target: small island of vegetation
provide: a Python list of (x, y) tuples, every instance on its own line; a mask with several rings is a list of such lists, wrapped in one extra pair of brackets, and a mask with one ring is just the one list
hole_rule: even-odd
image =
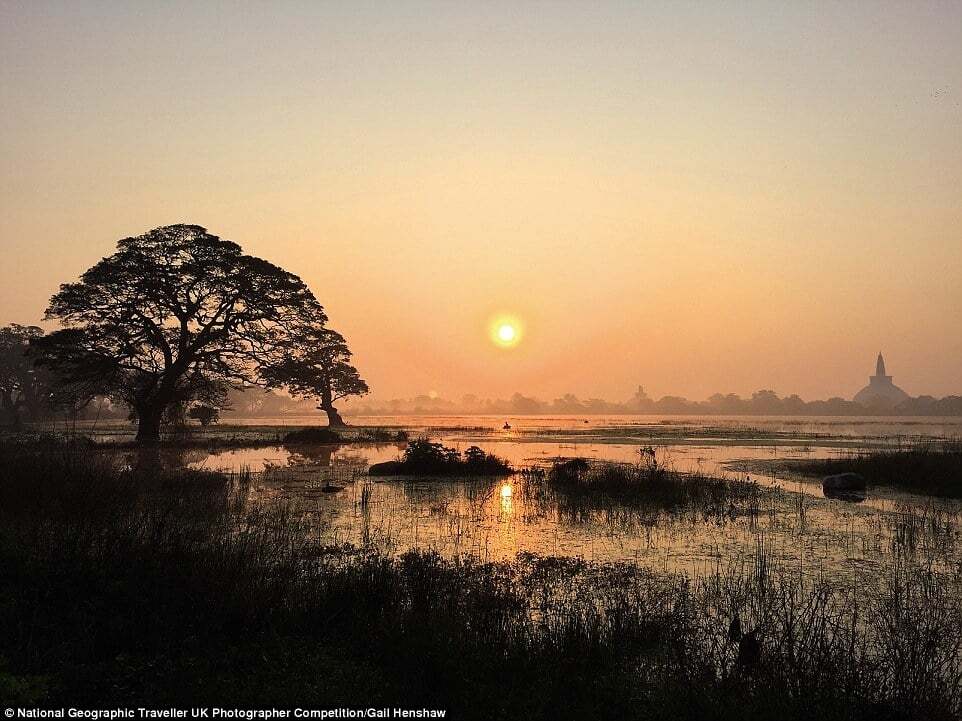
[(525, 469), (524, 473), (534, 490), (543, 495), (549, 494), (567, 509), (596, 510), (617, 506), (647, 512), (694, 512), (705, 518), (719, 518), (747, 513), (757, 513), (764, 490), (750, 480), (676, 471), (660, 462), (653, 447), (642, 447), (640, 463), (598, 462), (579, 458), (558, 460), (549, 469), (537, 468)]
[(400, 460), (377, 463), (370, 467), (369, 474), (375, 476), (388, 476), (395, 475), (449, 477), (456, 476), (506, 476), (514, 471), (507, 462), (497, 456), (487, 453), (477, 446), (469, 446), (462, 455), (458, 450), (424, 438), (419, 438), (410, 442)]

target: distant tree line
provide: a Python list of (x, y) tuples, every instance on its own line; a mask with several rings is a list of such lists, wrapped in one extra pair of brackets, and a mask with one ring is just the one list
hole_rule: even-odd
[(158, 441), (163, 424), (182, 422), (187, 416), (208, 424), (230, 405), (231, 392), (243, 388), (276, 389), (299, 399), (315, 399), (333, 426), (344, 424), (334, 403), (343, 398), (368, 393), (368, 387), (351, 363), (351, 353), (343, 336), (328, 327), (324, 309), (300, 278), (262, 259), (245, 254), (238, 245), (208, 233), (205, 228), (193, 225), (172, 225), (119, 241), (115, 252), (86, 271), (77, 282), (64, 284), (51, 300), (45, 318), (60, 322), (62, 328), (46, 335), (38, 327), (11, 325), (0, 332), (0, 411), (6, 424), (14, 427), (60, 414), (76, 415), (94, 399), (107, 400), (112, 408), (126, 408), (138, 425), (137, 439), (144, 444)]
[(396, 399), (384, 403), (366, 402), (352, 404), (349, 413), (357, 415), (386, 415), (409, 414), (442, 415), (451, 414), (492, 415), (616, 415), (639, 414), (675, 415), (836, 415), (840, 416), (873, 415), (962, 416), (962, 396), (949, 396), (939, 399), (929, 396), (911, 398), (896, 406), (866, 406), (839, 397), (807, 402), (796, 395), (781, 397), (771, 390), (759, 390), (748, 399), (734, 394), (715, 394), (704, 401), (691, 401), (683, 397), (668, 395), (657, 400), (650, 398), (640, 385), (632, 398), (623, 402), (611, 402), (596, 398), (582, 400), (570, 393), (548, 402), (518, 393), (507, 399), (482, 399), (469, 394), (456, 401), (421, 394), (411, 399)]

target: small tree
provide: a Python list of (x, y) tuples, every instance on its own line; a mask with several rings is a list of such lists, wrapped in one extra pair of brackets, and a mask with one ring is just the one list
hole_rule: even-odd
[(273, 385), (286, 387), (293, 396), (319, 399), (319, 408), (327, 412), (330, 427), (342, 427), (346, 425), (334, 404), (339, 400), (352, 396), (361, 396), (369, 392), (368, 386), (351, 363), (352, 354), (343, 336), (331, 329), (322, 329), (314, 333), (284, 361), (273, 366), (268, 374)]
[(418, 469), (423, 472), (442, 472), (458, 464), (460, 460), (460, 454), (456, 449), (445, 447), (442, 443), (430, 441), (426, 438), (419, 438), (410, 442), (405, 450), (403, 462), (410, 468)]
[(479, 447), (472, 445), (467, 448), (464, 453), (465, 462), (470, 466), (479, 466), (483, 465), (488, 457), (488, 454)]
[(62, 285), (47, 309), (47, 318), (58, 320), (67, 327), (44, 340), (48, 361), (76, 379), (99, 377), (108, 383), (112, 397), (134, 408), (138, 421), (137, 439), (143, 443), (156, 442), (165, 413), (173, 405), (201, 400), (215, 388), (219, 394), (231, 385), (265, 385), (265, 370), (288, 357), (304, 337), (323, 328), (326, 318), (322, 307), (300, 278), (268, 262), (243, 253), (237, 244), (222, 239), (195, 225), (172, 225), (117, 242), (117, 251), (85, 272), (79, 282)]

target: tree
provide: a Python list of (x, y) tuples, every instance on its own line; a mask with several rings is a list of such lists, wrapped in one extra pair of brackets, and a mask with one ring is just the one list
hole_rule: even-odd
[(164, 413), (175, 404), (224, 398), (229, 385), (264, 384), (264, 370), (288, 356), (306, 333), (322, 328), (327, 319), (322, 307), (300, 278), (264, 260), (243, 253), (239, 245), (210, 234), (197, 225), (171, 225), (118, 241), (117, 251), (85, 272), (78, 283), (64, 284), (50, 302), (46, 318), (59, 320), (66, 328), (50, 335), (44, 342), (48, 362), (79, 380), (95, 375), (107, 381), (111, 396), (131, 406), (138, 420), (137, 440), (143, 443), (157, 442)]
[(760, 390), (753, 393), (750, 405), (752, 412), (768, 414), (772, 415), (780, 413), (782, 409), (782, 405), (781, 400), (775, 392), (771, 390)]
[(0, 329), (0, 412), (7, 423), (15, 428), (19, 427), (22, 420), (21, 415), (24, 411), (30, 421), (39, 420), (48, 403), (50, 391), (50, 373), (36, 365), (36, 356), (31, 349), (31, 342), (44, 334), (39, 327), (12, 324)]
[(298, 349), (283, 362), (276, 365), (269, 372), (269, 379), (275, 386), (287, 388), (292, 395), (307, 398), (315, 398), (320, 401), (318, 407), (326, 412), (330, 427), (342, 427), (346, 425), (334, 405), (336, 401), (352, 396), (361, 396), (369, 392), (368, 384), (360, 377), (358, 370), (351, 364), (352, 355), (343, 336), (332, 329), (321, 329), (312, 333)]
[(532, 397), (527, 397), (515, 391), (510, 400), (510, 406), (511, 412), (518, 414), (529, 414), (543, 412), (545, 407), (540, 401)]

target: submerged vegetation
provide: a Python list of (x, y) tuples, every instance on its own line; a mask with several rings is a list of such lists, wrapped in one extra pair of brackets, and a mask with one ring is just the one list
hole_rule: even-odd
[(866, 478), (870, 486), (888, 486), (916, 493), (953, 498), (962, 498), (962, 443), (956, 442), (938, 443), (928, 443), (887, 450), (876, 450), (828, 459), (816, 459), (792, 464), (790, 468), (812, 475), (826, 475), (849, 472), (858, 473)]
[(457, 450), (429, 440), (425, 438), (419, 438), (409, 442), (400, 460), (374, 464), (370, 469), (370, 475), (396, 475), (448, 477), (457, 476), (502, 476), (511, 474), (513, 470), (507, 462), (474, 446), (468, 447), (463, 454)]
[[(889, 718), (950, 719), (959, 713), (962, 684), (959, 598), (933, 573), (900, 568), (879, 579), (868, 574), (849, 586), (772, 569), (761, 555), (750, 567), (720, 568), (698, 580), (624, 565), (525, 555), (510, 562), (482, 563), (466, 558), (449, 561), (423, 551), (388, 558), (362, 548), (322, 546), (307, 533), (297, 506), (249, 502), (250, 475), (133, 470), (104, 455), (90, 456), (66, 446), (50, 449), (25, 444), (0, 446), (0, 688), (9, 704), (116, 703), (271, 705), (395, 705), (446, 708), (452, 718), (587, 718), (603, 707), (611, 718)], [(608, 475), (593, 482), (615, 485)]]

